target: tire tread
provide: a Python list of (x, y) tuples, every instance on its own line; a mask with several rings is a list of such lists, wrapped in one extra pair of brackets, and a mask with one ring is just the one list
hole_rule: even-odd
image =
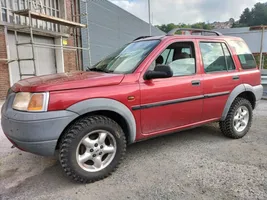
[[(60, 142), (60, 146), (59, 159), (62, 167), (66, 174), (73, 180), (77, 182), (84, 183), (90, 183), (101, 180), (109, 176), (115, 171), (116, 171), (119, 165), (122, 161), (124, 157), (126, 150), (126, 138), (124, 133), (123, 132), (121, 127), (113, 120), (107, 117), (103, 116), (86, 116), (82, 118), (73, 123), (66, 131)], [(79, 175), (73, 170), (71, 168), (68, 163), (70, 162), (67, 155), (68, 155), (69, 148), (73, 141), (81, 131), (87, 127), (98, 123), (105, 124), (110, 126), (120, 133), (120, 138), (123, 142), (123, 147), (121, 156), (116, 166), (107, 174), (105, 174), (95, 179), (88, 179)]]
[(250, 113), (250, 119), (246, 128), (246, 131), (241, 135), (236, 134), (232, 126), (232, 120), (234, 116), (236, 109), (242, 105), (244, 105), (244, 104), (249, 106), (251, 111), (252, 111), (252, 106), (250, 102), (246, 99), (239, 97), (237, 97), (234, 101), (230, 108), (226, 118), (224, 121), (220, 121), (219, 124), (221, 132), (227, 137), (234, 139), (239, 139), (243, 137), (249, 130), (251, 128), (253, 116), (253, 112)]

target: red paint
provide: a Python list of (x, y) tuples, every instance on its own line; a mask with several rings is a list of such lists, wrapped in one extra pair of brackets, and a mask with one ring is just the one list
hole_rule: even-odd
[(30, 92), (35, 91), (33, 92), (53, 91), (75, 89), (87, 88), (92, 87), (107, 86), (116, 85), (120, 83), (125, 75), (119, 74), (112, 74), (92, 72), (73, 72), (71, 73), (62, 73), (50, 75), (40, 76), (35, 77), (22, 80), (17, 83), (12, 87), (13, 91), (18, 92), (18, 91), (23, 92)]
[[(236, 66), (236, 70), (229, 72), (221, 72), (209, 74), (204, 72), (203, 64), (199, 44), (200, 41), (214, 41), (227, 43), (228, 40), (236, 40), (239, 38), (223, 37), (179, 36), (169, 36), (162, 38), (161, 42), (139, 66), (134, 73), (125, 75), (119, 74), (110, 74), (94, 72), (79, 72), (64, 74), (57, 74), (32, 78), (23, 80), (17, 83), (13, 87), (13, 91), (38, 92), (50, 91), (50, 97), (48, 111), (63, 110), (76, 103), (87, 99), (98, 98), (108, 98), (116, 100), (126, 105), (132, 112), (136, 121), (137, 134), (136, 139), (139, 140), (166, 133), (203, 124), (212, 121), (220, 120), (224, 107), (229, 95), (218, 96), (211, 98), (204, 98), (197, 100), (162, 106), (154, 107), (148, 109), (132, 110), (132, 107), (190, 97), (223, 92), (230, 92), (237, 86), (243, 83), (249, 84), (253, 86), (260, 84), (260, 73), (258, 69), (244, 70), (241, 67), (240, 62), (235, 52), (227, 45), (232, 55), (233, 60)], [(179, 77), (174, 77), (166, 79), (157, 79), (148, 81), (143, 78), (146, 71), (150, 65), (166, 47), (175, 42), (183, 42), (181, 41), (193, 42), (195, 46), (196, 56), (196, 64), (197, 72), (195, 75)], [(200, 80), (201, 84), (195, 87), (190, 83), (195, 80)], [(236, 75), (240, 75), (240, 80), (234, 80), (231, 78)], [(128, 101), (128, 96), (134, 96), (134, 100)]]

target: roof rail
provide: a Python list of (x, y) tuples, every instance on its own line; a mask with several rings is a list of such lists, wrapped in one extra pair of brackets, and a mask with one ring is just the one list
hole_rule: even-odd
[(186, 28), (176, 28), (172, 30), (167, 33), (167, 36), (171, 36), (176, 35), (174, 34), (178, 31), (191, 31), (193, 34), (193, 32), (197, 32), (204, 33), (204, 32), (209, 33), (213, 33), (217, 35), (218, 36), (222, 36), (222, 33), (215, 31), (202, 29)]
[(153, 36), (141, 36), (133, 40), (134, 41), (141, 39), (143, 39), (148, 38)]

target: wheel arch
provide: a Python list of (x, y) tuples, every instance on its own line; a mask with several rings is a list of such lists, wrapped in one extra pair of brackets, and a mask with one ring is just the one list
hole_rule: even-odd
[(56, 148), (58, 149), (61, 139), (66, 129), (68, 129), (74, 123), (81, 118), (85, 116), (92, 115), (102, 115), (110, 118), (117, 122), (120, 125), (124, 132), (127, 140), (128, 145), (129, 144), (134, 143), (136, 138), (136, 124), (135, 119), (133, 115), (129, 109), (123, 104), (122, 103), (112, 99), (101, 98), (97, 98), (95, 99), (91, 99), (80, 102), (73, 105), (66, 109), (69, 111), (77, 113), (79, 116), (69, 123), (68, 125), (61, 134), (58, 140), (58, 143)]
[(251, 85), (245, 84), (240, 84), (242, 85), (238, 85), (230, 94), (227, 101), (225, 106), (223, 112), (221, 119), (221, 121), (225, 120), (229, 111), (230, 108), (232, 104), (237, 97), (241, 97), (247, 99), (251, 103), (253, 110), (256, 106), (256, 103), (257, 99), (255, 94), (254, 89)]

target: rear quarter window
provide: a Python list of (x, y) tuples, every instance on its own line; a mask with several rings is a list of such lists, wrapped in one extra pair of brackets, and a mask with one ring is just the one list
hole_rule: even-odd
[(241, 65), (243, 69), (253, 69), (257, 67), (255, 59), (247, 45), (244, 41), (230, 41), (229, 44), (235, 51), (239, 59)]

